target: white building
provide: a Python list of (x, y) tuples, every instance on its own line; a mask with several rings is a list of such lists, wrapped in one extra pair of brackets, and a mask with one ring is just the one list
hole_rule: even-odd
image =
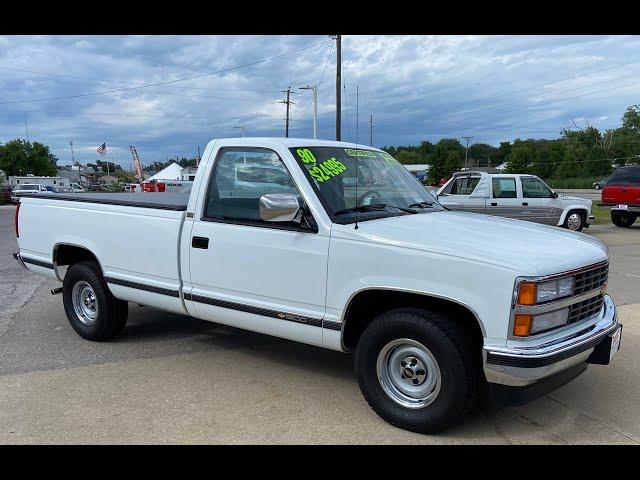
[(45, 186), (51, 186), (57, 188), (65, 188), (69, 187), (69, 180), (65, 178), (58, 176), (41, 176), (28, 175), (24, 176), (9, 176), (9, 185), (13, 187), (17, 186), (21, 184), (39, 184)]
[(197, 167), (188, 166), (183, 168), (181, 174), (181, 179), (184, 181), (194, 181), (197, 171)]

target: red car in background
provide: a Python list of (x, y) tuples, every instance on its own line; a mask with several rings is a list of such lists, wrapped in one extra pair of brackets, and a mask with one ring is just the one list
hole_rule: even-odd
[(614, 225), (621, 227), (630, 227), (640, 215), (640, 166), (636, 165), (634, 166), (624, 166), (616, 169), (605, 186), (602, 191), (602, 206), (611, 206), (611, 219)]
[(153, 180), (154, 181), (144, 182), (142, 184), (142, 191), (145, 192), (165, 192), (166, 186), (164, 183)]
[(11, 200), (12, 192), (12, 188), (9, 186), (2, 186), (4, 187), (0, 187), (0, 195), (3, 199), (3, 203), (7, 204), (12, 203), (12, 198)]

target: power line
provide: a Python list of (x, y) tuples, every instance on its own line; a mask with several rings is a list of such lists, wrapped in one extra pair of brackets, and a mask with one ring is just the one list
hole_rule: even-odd
[(303, 48), (287, 52), (274, 56), (261, 59), (241, 65), (226, 68), (215, 71), (178, 79), (131, 87), (115, 89), (101, 92), (97, 92), (59, 97), (25, 100), (0, 102), (0, 104), (32, 103), (35, 102), (60, 100), (93, 96), (102, 95), (120, 92), (138, 90), (163, 85), (171, 84), (218, 74), (233, 71), (269, 61), (313, 48), (321, 44), (325, 44), (328, 42), (324, 41), (323, 42), (315, 43)]
[[(106, 83), (118, 85), (135, 85), (144, 86), (145, 84), (141, 82), (125, 82), (116, 80), (94, 79), (96, 78), (70, 75), (64, 75), (52, 73), (34, 72), (26, 70), (13, 69), (8, 70), (16, 70), (29, 73), (29, 72), (41, 75), (28, 77), (15, 73), (5, 72), (0, 72), (0, 75), (11, 75), (23, 79), (37, 81), (53, 81), (71, 85), (100, 86), (100, 83)], [(207, 91), (234, 93), (273, 93), (279, 91), (277, 88), (269, 89), (228, 89), (214, 88), (194, 87), (172, 86), (171, 85), (156, 87), (159, 88)], [(48, 78), (46, 75), (86, 79), (92, 80), (92, 82), (69, 82), (61, 79), (53, 78)], [(2, 68), (6, 70), (3, 66)]]

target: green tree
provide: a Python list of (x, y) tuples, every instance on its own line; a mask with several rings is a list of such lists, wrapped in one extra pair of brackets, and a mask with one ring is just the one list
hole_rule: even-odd
[(473, 165), (482, 166), (490, 166), (492, 163), (492, 158), (498, 150), (496, 147), (483, 143), (477, 143), (470, 146), (468, 152), (469, 160), (469, 164)]
[(424, 163), (420, 156), (417, 152), (408, 150), (400, 150), (395, 156), (396, 160), (403, 164), (415, 164)]
[(464, 155), (464, 148), (458, 139), (441, 139), (436, 145), (432, 156), (431, 157), (430, 167), (427, 180), (432, 184), (437, 184), (441, 178), (448, 178), (454, 172), (460, 169), (462, 166)]
[(8, 142), (4, 145), (0, 145), (0, 170), (4, 170), (7, 176), (32, 174), (39, 176), (55, 176), (57, 173), (57, 157), (49, 151), (49, 147), (38, 142), (30, 142), (20, 139), (16, 139)]

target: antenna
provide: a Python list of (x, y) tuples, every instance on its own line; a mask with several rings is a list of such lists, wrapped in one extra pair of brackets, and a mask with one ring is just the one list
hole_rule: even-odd
[(358, 165), (358, 122), (359, 100), (359, 85), (356, 85), (356, 130), (355, 137), (356, 141), (355, 143), (356, 165), (356, 171), (355, 194), (356, 198), (355, 225), (354, 229), (358, 230), (358, 199), (359, 201), (358, 192), (358, 176), (359, 172)]

